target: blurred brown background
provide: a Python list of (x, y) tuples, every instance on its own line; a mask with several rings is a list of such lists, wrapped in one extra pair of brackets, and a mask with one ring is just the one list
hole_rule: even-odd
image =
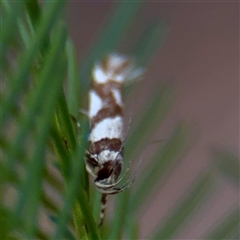
[[(174, 105), (163, 124), (153, 139), (164, 139), (169, 135), (177, 122), (182, 119), (197, 123), (200, 129), (198, 139), (194, 147), (184, 158), (182, 164), (175, 169), (170, 178), (145, 211), (141, 214), (141, 233), (142, 239), (152, 230), (157, 223), (167, 215), (168, 211), (180, 197), (183, 191), (187, 189), (198, 174), (210, 167), (210, 149), (214, 147), (227, 147), (235, 152), (239, 147), (239, 2), (176, 2), (147, 1), (138, 15), (138, 22), (144, 24), (154, 20), (164, 20), (168, 22), (170, 30), (163, 47), (148, 67), (146, 73), (140, 99), (136, 95), (138, 107), (149, 94), (157, 81), (172, 81), (176, 86), (177, 95)], [(113, 6), (113, 2), (94, 2), (68, 1), (67, 15), (69, 31), (76, 47), (79, 60), (84, 55), (92, 40), (97, 34), (103, 20), (109, 13)], [(215, 221), (230, 209), (232, 205), (239, 201), (239, 194), (237, 190), (231, 183), (219, 179), (220, 183), (210, 201), (195, 217), (178, 235), (178, 239), (199, 239), (201, 235)]]

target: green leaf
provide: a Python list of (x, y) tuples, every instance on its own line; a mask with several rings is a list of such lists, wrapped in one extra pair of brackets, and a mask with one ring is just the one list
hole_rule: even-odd
[[(29, 28), (33, 30), (34, 31), (33, 29), (37, 29), (39, 22), (40, 18), (41, 20), (42, 13), (39, 5), (37, 0), (30, 0), (32, 1), (25, 0), (25, 3), (28, 14), (29, 19), (28, 17)], [(43, 55), (47, 52), (49, 48), (50, 40), (49, 34), (46, 34), (45, 38), (43, 41), (42, 45), (40, 49), (40, 51), (42, 54)]]
[(27, 47), (31, 46), (31, 36), (28, 31), (25, 25), (21, 19), (18, 22), (18, 26), (20, 33), (21, 36), (24, 44), (25, 48), (29, 48)]
[[(1, 62), (6, 86), (1, 96), (2, 108), (1, 122), (4, 130), (4, 135), (0, 140), (1, 149), (3, 153), (3, 160), (0, 164), (4, 174), (1, 179), (1, 188), (5, 194), (5, 187), (9, 186), (19, 193), (16, 199), (17, 209), (5, 209), (0, 214), (0, 219), (4, 228), (0, 237), (10, 239), (28, 238), (49, 239), (75, 239), (100, 239), (100, 234), (103, 239), (139, 239), (137, 214), (139, 210), (153, 192), (156, 186), (161, 187), (165, 179), (177, 165), (180, 158), (190, 146), (189, 142), (193, 140), (192, 129), (184, 124), (179, 124), (167, 141), (161, 144), (161, 149), (155, 151), (147, 166), (144, 170), (144, 174), (139, 173), (132, 189), (118, 195), (112, 219), (105, 224), (103, 229), (98, 229), (93, 216), (98, 220), (100, 203), (100, 192), (89, 196), (88, 181), (86, 175), (84, 159), (88, 129), (85, 119), (78, 111), (87, 97), (87, 90), (90, 84), (91, 70), (94, 63), (108, 53), (116, 50), (130, 25), (143, 1), (128, 2), (123, 1), (118, 4), (116, 10), (106, 19), (103, 31), (99, 33), (92, 43), (92, 49), (88, 50), (82, 61), (79, 80), (76, 57), (73, 44), (63, 31), (61, 35), (58, 31), (59, 15), (65, 3), (61, 1), (46, 1), (40, 5), (37, 0), (14, 3), (7, 1), (1, 1), (4, 24), (1, 39), (1, 46), (3, 59), (8, 59), (8, 55), (15, 54), (14, 65), (8, 60)], [(151, 136), (161, 124), (167, 113), (173, 100), (173, 88), (169, 86), (158, 85), (150, 100), (142, 107), (140, 112), (135, 119), (131, 133), (126, 144), (125, 159), (133, 159), (146, 145)], [(160, 224), (160, 228), (152, 236), (158, 239), (173, 239), (177, 232), (183, 228), (208, 196), (211, 183), (207, 173), (194, 186), (175, 206)], [(164, 39), (168, 30), (164, 23), (148, 24), (134, 49), (137, 65), (146, 66)], [(216, 150), (213, 157), (214, 168), (227, 177), (239, 188), (238, 157), (226, 150)], [(206, 239), (213, 239), (238, 237), (239, 217), (239, 210), (235, 210), (225, 217), (208, 233)], [(49, 237), (38, 223), (38, 212), (43, 210), (49, 215), (55, 215), (50, 219), (57, 225), (53, 236)], [(48, 168), (45, 161), (47, 155), (51, 164), (55, 165), (62, 174), (63, 179), (56, 178)], [(42, 185), (43, 181), (53, 191), (60, 195), (62, 205), (56, 202), (54, 197), (46, 192), (42, 192)], [(66, 69), (67, 71), (67, 101), (62, 87)], [(81, 129), (76, 127), (76, 121), (81, 121)], [(56, 57), (52, 55), (55, 48)], [(76, 117), (71, 119), (70, 114)], [(65, 60), (67, 54), (67, 65)]]
[(50, 30), (53, 24), (56, 20), (60, 11), (64, 5), (64, 1), (54, 1), (44, 14), (42, 19), (36, 31), (36, 35), (35, 35), (31, 45), (27, 51), (23, 53), (19, 61), (19, 66), (14, 75), (13, 79), (11, 83), (11, 89), (7, 97), (4, 101), (2, 105), (1, 123), (3, 124), (9, 116), (9, 113), (11, 109), (13, 104), (18, 98), (20, 93), (19, 89), (24, 89), (25, 84), (28, 82), (29, 69), (34, 59), (38, 53), (43, 41), (44, 41), (46, 35)]
[(67, 83), (68, 88), (68, 92), (67, 96), (68, 102), (69, 113), (76, 117), (78, 116), (80, 106), (83, 106), (83, 100), (80, 101), (80, 96), (84, 95), (80, 93), (81, 86), (80, 88), (80, 81), (79, 77), (77, 64), (75, 50), (72, 41), (68, 39), (67, 43), (66, 48), (68, 63), (68, 85)]
[[(75, 239), (73, 235), (70, 231), (70, 230), (66, 228), (66, 230), (64, 227), (65, 233), (65, 238), (70, 240), (74, 240)], [(52, 215), (48, 216), (50, 220), (56, 224), (57, 226), (57, 218), (54, 216), (50, 216)]]
[(129, 239), (139, 239), (139, 224), (135, 222), (137, 221), (135, 219), (131, 219), (131, 221), (128, 221), (128, 229), (130, 229), (130, 232), (128, 232)]
[[(29, 237), (33, 237), (36, 226), (37, 211), (41, 192), (41, 178), (44, 165), (46, 142), (51, 125), (51, 123), (53, 116), (53, 111), (56, 105), (58, 94), (62, 84), (65, 75), (64, 62), (61, 57), (62, 53), (61, 51), (66, 39), (65, 29), (61, 28), (56, 33), (55, 39), (52, 44), (53, 47), (46, 58), (46, 62), (39, 77), (37, 87), (39, 91), (37, 95), (30, 96), (30, 102), (34, 104), (28, 109), (32, 109), (41, 99), (43, 101), (43, 107), (41, 115), (37, 122), (40, 131), (35, 140), (35, 144), (36, 146), (32, 158), (33, 160), (29, 163), (27, 176), (22, 188), (16, 210), (17, 216), (20, 216), (24, 206), (28, 206), (25, 209), (25, 215), (26, 235)], [(51, 62), (55, 62), (55, 68), (58, 69), (58, 73), (53, 78), (52, 73), (52, 67)], [(18, 135), (22, 137), (17, 138), (17, 142), (24, 137), (25, 133), (23, 131)], [(33, 119), (30, 113), (25, 123), (30, 123), (27, 121), (30, 116)], [(43, 93), (45, 97), (44, 102), (42, 99)], [(25, 125), (24, 130), (27, 131), (27, 125)], [(58, 63), (59, 56), (61, 61)], [(51, 84), (48, 83), (51, 79)]]
[(152, 98), (148, 100), (142, 110), (135, 119), (137, 119), (136, 123), (132, 124), (134, 127), (128, 138), (127, 138), (125, 154), (125, 159), (134, 159), (136, 154), (139, 150), (136, 149), (143, 149), (144, 145), (146, 144), (146, 140), (156, 131), (156, 127), (159, 127), (171, 105), (173, 101), (173, 90), (171, 86), (165, 86), (161, 84), (161, 85), (156, 88), (155, 92), (152, 94)]
[(199, 179), (196, 182), (180, 201), (180, 202), (176, 204), (175, 208), (169, 213), (166, 219), (162, 222), (160, 222), (156, 228), (156, 233), (152, 235), (151, 239), (174, 239), (175, 234), (189, 221), (191, 216), (195, 213), (207, 198), (210, 192), (211, 186), (211, 177), (209, 174), (205, 174)]
[[(80, 177), (82, 184), (83, 189), (82, 187), (81, 189), (81, 184), (79, 187), (76, 180), (76, 185), (79, 189), (79, 193), (77, 196), (76, 209), (75, 207), (74, 216), (75, 220), (83, 217), (85, 222), (84, 226), (87, 226), (88, 233), (89, 239), (100, 239), (98, 231), (97, 226), (94, 220), (92, 208), (89, 201), (88, 191), (84, 191), (82, 190), (87, 188), (86, 184), (83, 180), (83, 178), (86, 178), (85, 163), (84, 158), (85, 160), (85, 152), (87, 145), (87, 138), (82, 138), (83, 143), (81, 143), (81, 149), (82, 151), (80, 157), (81, 160), (77, 159), (77, 161), (78, 167), (82, 169), (82, 171), (76, 171), (77, 167), (73, 167), (74, 172), (75, 170), (75, 177), (82, 173), (82, 176), (84, 173), (84, 176)], [(89, 132), (88, 125), (87, 121), (83, 121), (81, 127), (82, 125), (82, 136), (85, 136), (86, 132)], [(81, 239), (79, 227), (83, 227), (78, 225), (78, 228), (76, 225), (76, 230), (78, 234), (78, 239)], [(79, 216), (78, 205), (81, 209), (82, 216)]]
[[(172, 101), (172, 89), (166, 86), (161, 89), (157, 89), (153, 96), (153, 99), (150, 99), (143, 108), (143, 110), (136, 119), (142, 119), (137, 123), (132, 125), (137, 126), (135, 127), (126, 142), (125, 159), (135, 159), (134, 155), (139, 149), (143, 149), (147, 139), (151, 136), (155, 130), (157, 126), (159, 126), (169, 108), (169, 106)], [(126, 223), (126, 219), (133, 214), (134, 210), (134, 206), (140, 206), (140, 199), (136, 199), (133, 195), (130, 199), (129, 197), (129, 193), (130, 192), (126, 191), (118, 196), (117, 202), (115, 207), (118, 209), (118, 214), (115, 215), (113, 223), (111, 229), (110, 239), (120, 239), (121, 235), (124, 228), (124, 223)], [(144, 189), (140, 188), (143, 190), (151, 189), (151, 186), (143, 186)], [(135, 201), (137, 202), (133, 205), (129, 205)], [(141, 192), (139, 196), (143, 196)]]
[(25, 3), (27, 10), (28, 13), (33, 26), (36, 27), (38, 23), (41, 16), (41, 11), (37, 0), (32, 0), (30, 1), (25, 1)]
[(116, 214), (113, 219), (113, 222), (112, 222), (110, 234), (108, 238), (109, 240), (114, 239), (121, 239), (122, 237), (123, 232), (125, 224), (125, 222), (128, 216), (127, 217), (128, 209), (128, 203), (130, 195), (129, 190), (127, 190), (120, 195), (122, 196), (118, 196), (117, 203), (116, 201), (115, 209), (117, 209)]
[[(1, 21), (5, 23), (1, 25), (1, 39), (0, 44), (1, 54), (1, 58), (5, 55), (5, 54), (9, 48), (9, 42), (10, 42), (14, 39), (18, 32), (16, 31), (17, 21), (22, 15), (23, 11), (22, 12), (23, 6), (23, 5), (21, 1), (15, 2), (14, 3), (10, 1), (1, 1)], [(1, 67), (2, 67), (5, 61), (2, 61), (2, 58), (1, 60)]]
[[(64, 205), (61, 211), (60, 212), (57, 222), (57, 226), (55, 235), (55, 239), (63, 239), (66, 231), (66, 226), (70, 216), (71, 211), (73, 207), (78, 185), (77, 183), (79, 182), (80, 178), (79, 174), (79, 170), (82, 164), (80, 163), (82, 158), (84, 154), (83, 146), (80, 147), (79, 148), (78, 147), (74, 153), (73, 151), (72, 158), (70, 161), (72, 164), (71, 174), (68, 177), (66, 185), (66, 192), (64, 198)], [(80, 188), (83, 196), (85, 194), (83, 189), (82, 189), (80, 184)]]
[(87, 230), (84, 223), (85, 219), (83, 215), (80, 207), (78, 202), (76, 202), (74, 206), (74, 217), (75, 229), (77, 237), (78, 240), (86, 240), (91, 239), (88, 237)]
[(148, 26), (145, 30), (142, 35), (139, 39), (139, 41), (136, 45), (134, 51), (133, 51), (137, 61), (138, 66), (147, 66), (145, 65), (149, 64), (149, 60), (156, 54), (160, 52), (158, 51), (162, 46), (167, 36), (169, 30), (166, 23), (165, 22), (161, 22), (159, 23), (154, 23)]
[[(5, 231), (0, 232), (1, 235), (6, 237), (1, 237), (0, 239), (9, 239), (9, 238), (11, 234), (9, 234), (18, 228), (19, 228), (21, 224), (18, 224), (18, 226), (15, 226), (15, 229), (11, 229), (13, 228), (12, 216), (12, 212), (11, 211), (4, 208), (4, 206), (1, 206), (2, 210), (1, 214), (0, 214), (4, 221), (4, 224), (1, 224), (1, 226), (6, 226), (2, 229)], [(58, 212), (58, 207), (54, 201), (46, 194), (48, 193), (43, 192), (42, 195), (42, 203), (47, 211), (50, 212)], [(10, 185), (17, 190), (18, 190), (19, 186), (19, 183), (23, 180), (20, 177), (18, 172), (12, 172), (12, 176), (9, 179), (8, 184), (12, 184)], [(36, 228), (36, 236), (40, 238), (41, 239), (48, 239), (51, 237), (48, 237), (40, 228)], [(5, 168), (6, 168), (2, 162), (0, 165), (2, 172), (6, 171)]]
[(156, 184), (160, 182), (164, 176), (165, 173), (169, 171), (172, 167), (176, 166), (177, 162), (189, 148), (193, 142), (193, 135), (191, 127), (183, 123), (176, 126), (172, 134), (161, 149), (156, 152), (155, 156), (153, 156), (153, 160), (144, 170), (144, 174), (142, 174), (142, 178), (139, 178), (137, 182), (136, 181), (137, 186), (137, 190), (133, 195), (130, 201), (130, 213), (135, 214), (140, 207), (141, 207), (143, 203), (147, 201), (148, 197)]
[[(11, 153), (9, 154), (8, 167), (8, 172), (13, 168), (16, 157), (18, 153), (21, 149), (24, 149), (24, 145), (26, 137), (29, 133), (33, 127), (34, 121), (41, 108), (40, 102), (44, 103), (42, 96), (52, 91), (55, 93), (58, 91), (54, 90), (56, 84), (57, 87), (62, 82), (58, 80), (63, 79), (64, 75), (61, 70), (62, 77), (61, 75), (59, 79), (54, 77), (51, 81), (53, 83), (49, 85), (49, 79), (52, 78), (51, 74), (53, 69), (56, 67), (51, 63), (58, 60), (59, 56), (61, 56), (60, 50), (63, 45), (66, 38), (66, 34), (62, 31), (57, 34), (58, 38), (54, 44), (52, 49), (48, 55), (42, 72), (39, 77), (38, 84), (35, 90), (30, 95), (28, 99), (28, 114), (22, 117), (20, 121), (20, 125), (18, 133), (15, 139), (16, 139), (12, 147)], [(48, 105), (47, 101), (45, 105)], [(54, 80), (56, 81), (54, 85)], [(45, 102), (47, 99), (45, 97)], [(59, 75), (56, 76), (59, 77)]]
[(11, 219), (10, 215), (11, 217), (11, 212), (5, 208), (5, 207), (1, 205), (0, 218), (0, 224), (1, 228), (0, 235), (0, 239), (7, 239), (9, 236)]
[(231, 235), (233, 230), (237, 229), (238, 235), (239, 233), (239, 217), (240, 215), (239, 208), (236, 208), (228, 214), (223, 216), (221, 222), (218, 222), (216, 227), (211, 227), (211, 228), (206, 235), (206, 237), (201, 238), (203, 239), (209, 240), (226, 239), (233, 239), (229, 236)]
[(86, 55), (87, 57), (84, 58), (84, 61), (80, 67), (80, 78), (83, 83), (84, 89), (85, 91), (89, 88), (90, 84), (89, 80), (91, 75), (91, 70), (94, 63), (100, 59), (101, 59), (107, 54), (115, 50), (117, 46), (120, 42), (125, 32), (141, 6), (142, 0), (137, 1), (123, 1), (119, 2), (116, 8), (112, 14), (104, 21), (104, 27), (97, 36), (97, 38), (93, 41), (91, 49)]
[(216, 149), (212, 151), (212, 159), (214, 168), (217, 167), (217, 168), (220, 172), (222, 174), (225, 176), (238, 187), (240, 186), (240, 176), (239, 171), (240, 167), (239, 158), (236, 154), (233, 153), (228, 150), (222, 150)]

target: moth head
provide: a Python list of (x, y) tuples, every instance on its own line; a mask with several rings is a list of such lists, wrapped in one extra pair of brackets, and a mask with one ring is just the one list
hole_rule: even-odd
[(97, 155), (88, 155), (86, 161), (86, 168), (89, 173), (95, 178), (94, 181), (96, 187), (101, 189), (104, 188), (108, 188), (116, 185), (118, 178), (121, 172), (122, 166), (122, 156), (118, 152), (110, 151), (106, 150)]

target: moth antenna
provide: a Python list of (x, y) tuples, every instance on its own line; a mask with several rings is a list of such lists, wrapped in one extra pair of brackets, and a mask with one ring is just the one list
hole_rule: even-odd
[[(136, 177), (136, 174), (143, 160), (143, 156), (141, 156), (140, 160), (139, 160), (137, 165), (135, 169), (132, 177), (128, 179), (125, 183), (119, 190), (120, 190), (119, 192), (123, 191), (129, 187), (131, 186), (134, 181)], [(130, 159), (129, 164), (128, 168), (125, 171), (123, 175), (119, 180), (118, 183), (121, 181), (128, 171), (129, 171), (130, 167), (131, 160)]]
[[(135, 169), (132, 177), (128, 179), (125, 183), (121, 188), (124, 188), (129, 185), (129, 181), (131, 183), (130, 185), (133, 183), (136, 177), (136, 174), (142, 162), (143, 158), (142, 156), (138, 162), (138, 164)], [(128, 171), (129, 171), (130, 167), (128, 167), (125, 171), (123, 177), (121, 179), (125, 176)]]
[(143, 158), (142, 156), (138, 162), (138, 164), (135, 169), (132, 177), (127, 180), (122, 187), (118, 188), (114, 188), (124, 177), (126, 174), (128, 170), (129, 172), (129, 167), (126, 169), (122, 177), (115, 183), (110, 185), (107, 185), (103, 186), (105, 187), (104, 191), (100, 186), (99, 189), (102, 193), (111, 194), (115, 194), (121, 192), (125, 190), (131, 186), (135, 180), (136, 176), (136, 174), (142, 162)]
[(102, 194), (101, 201), (101, 205), (100, 218), (99, 227), (101, 227), (104, 221), (106, 207), (107, 205), (107, 194)]
[[(120, 153), (122, 149), (123, 149), (124, 145), (125, 144), (131, 128), (132, 120), (132, 116), (134, 104), (134, 102), (132, 102), (131, 105), (130, 109), (130, 113), (128, 125), (126, 133), (124, 137), (123, 142), (119, 151)], [(135, 98), (135, 92), (133, 93), (134, 97), (132, 98)]]
[[(127, 180), (124, 184), (119, 190), (121, 189), (121, 191), (120, 192), (126, 189), (131, 186), (135, 179), (136, 178), (136, 174), (143, 160), (143, 155), (139, 160), (137, 165), (135, 169), (132, 177)], [(132, 161), (130, 160), (129, 159), (128, 166), (125, 171), (121, 177), (116, 183), (109, 185), (109, 187), (115, 186), (120, 183), (125, 176), (128, 171), (130, 170), (130, 165)], [(151, 144), (155, 144), (160, 142), (164, 142), (166, 140), (156, 140), (152, 142), (147, 146), (148, 148)], [(114, 192), (113, 194), (115, 194)]]
[[(128, 122), (127, 132), (126, 130), (125, 136), (123, 140), (122, 144), (119, 150), (118, 149), (118, 154), (116, 156), (116, 160), (118, 156), (121, 152), (124, 146), (124, 145), (126, 142), (128, 135), (129, 134), (132, 121), (132, 110), (130, 113), (129, 124)], [(128, 168), (125, 171), (123, 175), (117, 182), (112, 185), (113, 186), (117, 185), (124, 177), (129, 170), (130, 165), (131, 163), (131, 159), (128, 164)]]
[[(123, 142), (119, 150), (120, 153), (122, 149), (123, 149), (124, 145), (125, 144), (131, 128), (132, 121), (133, 117), (132, 119), (133, 108), (134, 106), (132, 101), (130, 109), (130, 113), (128, 125), (127, 130), (124, 137)], [(134, 95), (135, 98), (135, 92), (133, 93)]]
[[(126, 143), (127, 138), (130, 131), (132, 120), (132, 114), (133, 104), (131, 104), (131, 108), (129, 121), (126, 133), (122, 144), (120, 148), (116, 157), (117, 160), (118, 155), (119, 155), (123, 148), (125, 143)], [(132, 161), (130, 160), (129, 159), (128, 166), (125, 171), (123, 175), (121, 177), (116, 183), (112, 184), (112, 186), (116, 186), (117, 184), (121, 182), (121, 180), (125, 177), (126, 173), (130, 170), (130, 165)], [(142, 160), (138, 161), (141, 163), (143, 158), (140, 159)], [(138, 164), (137, 169), (139, 168), (140, 164)], [(136, 170), (135, 169), (134, 174), (136, 174)], [(129, 178), (129, 180), (127, 182), (131, 180)], [(126, 184), (125, 182), (124, 186)]]
[(156, 139), (158, 140), (153, 140), (147, 144), (146, 148), (147, 148), (153, 145), (154, 144), (158, 144), (156, 143), (160, 144), (158, 143), (163, 143), (167, 141), (163, 139)]
[(132, 122), (132, 112), (131, 110), (130, 117), (126, 133), (125, 134), (122, 144), (118, 151), (118, 154), (116, 156), (116, 160), (118, 156), (122, 150), (124, 146), (124, 145), (126, 142), (128, 135), (130, 131), (130, 127)]
[(103, 189), (99, 188), (99, 191), (106, 194), (111, 195), (117, 194), (121, 192), (126, 190), (127, 189), (132, 185), (135, 180), (135, 177), (131, 179), (131, 182), (129, 178), (128, 182), (129, 182), (128, 184), (124, 184), (124, 186), (120, 188), (112, 188), (108, 189), (104, 188)]

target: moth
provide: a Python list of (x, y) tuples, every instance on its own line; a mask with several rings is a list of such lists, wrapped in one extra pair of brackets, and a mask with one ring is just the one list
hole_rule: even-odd
[(122, 92), (124, 83), (136, 78), (141, 74), (141, 70), (135, 68), (134, 62), (132, 58), (120, 54), (112, 53), (96, 64), (93, 69), (92, 74), (93, 81), (92, 84), (92, 88), (89, 93), (89, 104), (88, 115), (90, 123), (89, 149), (86, 155), (86, 169), (89, 174), (94, 177), (94, 183), (96, 187), (102, 194), (102, 206), (100, 218), (100, 226), (102, 223), (108, 194), (116, 194), (123, 191), (131, 186), (135, 178), (130, 179), (121, 187), (117, 187), (124, 176), (119, 179), (120, 174), (122, 169), (123, 161), (124, 143), (125, 139), (123, 131), (124, 124), (123, 119), (123, 99)]

